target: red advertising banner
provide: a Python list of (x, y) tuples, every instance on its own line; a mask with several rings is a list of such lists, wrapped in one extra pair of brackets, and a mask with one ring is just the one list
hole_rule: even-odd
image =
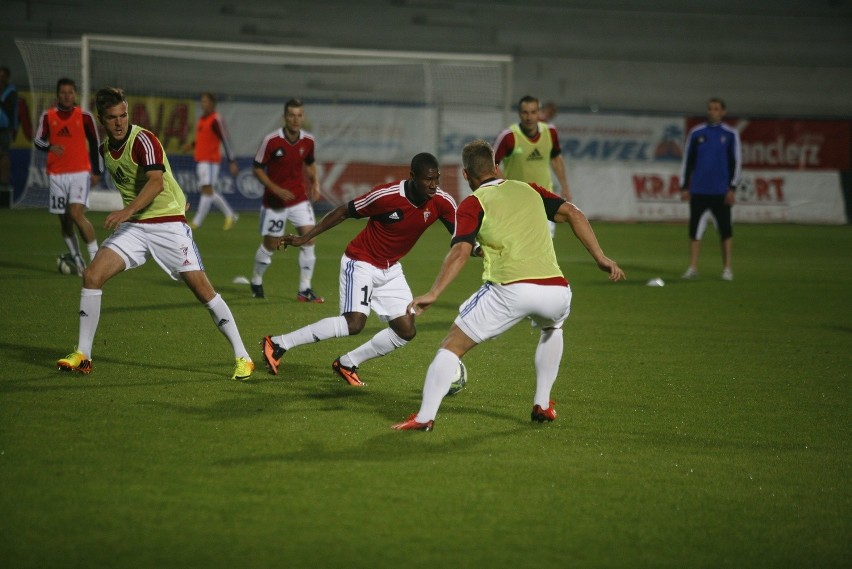
[[(850, 170), (852, 162), (852, 122), (848, 121), (778, 119), (743, 119), (725, 120), (739, 131), (742, 145), (743, 169), (801, 170)], [(687, 121), (687, 128), (690, 129), (706, 119), (700, 118), (692, 118)]]

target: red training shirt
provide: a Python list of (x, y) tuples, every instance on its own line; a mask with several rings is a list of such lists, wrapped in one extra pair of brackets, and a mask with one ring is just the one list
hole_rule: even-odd
[(306, 192), (304, 166), (310, 166), (315, 162), (314, 151), (315, 141), (312, 135), (300, 129), (299, 137), (296, 142), (292, 143), (286, 139), (284, 129), (280, 128), (266, 136), (259, 147), (254, 160), (254, 166), (258, 168), (265, 168), (267, 176), (277, 185), (293, 193), (295, 197), (286, 202), (265, 188), (263, 198), (263, 206), (274, 209), (289, 207), (308, 200)]
[(451, 234), (455, 224), (456, 203), (451, 196), (439, 188), (435, 196), (419, 206), (414, 205), (406, 195), (407, 181), (398, 181), (377, 186), (365, 194), (349, 202), (350, 216), (356, 218), (370, 217), (366, 227), (348, 244), (345, 254), (352, 259), (369, 263), (377, 268), (385, 269), (396, 263), (408, 253), (428, 227), (440, 218)]

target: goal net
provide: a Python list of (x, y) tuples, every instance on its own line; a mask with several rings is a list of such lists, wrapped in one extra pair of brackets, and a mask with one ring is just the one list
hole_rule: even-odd
[[(317, 161), (322, 193), (328, 206), (340, 204), (380, 183), (407, 177), (411, 158), (419, 152), (431, 152), (440, 159), (443, 188), (459, 198), (466, 193), (459, 169), (461, 146), (476, 137), (491, 141), (509, 121), (512, 73), (512, 57), (433, 53), (332, 49), (84, 35), (79, 41), (16, 40), (28, 70), (35, 118), (53, 103), (56, 80), (65, 76), (77, 80), (80, 105), (91, 109), (89, 101), (97, 89), (106, 86), (122, 87), (128, 95), (132, 122), (150, 129), (162, 140), (175, 173), (191, 204), (198, 194), (194, 163), (184, 144), (193, 140), (200, 92), (213, 92), (218, 98), (217, 109), (227, 125), (240, 168), (239, 176), (232, 178), (224, 167), (217, 187), (237, 210), (258, 209), (263, 189), (252, 174), (252, 162), (263, 136), (281, 127), (284, 101), (294, 97), (305, 101), (306, 130), (315, 136)], [(48, 203), (43, 153), (34, 150), (26, 190), (15, 205), (35, 207)]]

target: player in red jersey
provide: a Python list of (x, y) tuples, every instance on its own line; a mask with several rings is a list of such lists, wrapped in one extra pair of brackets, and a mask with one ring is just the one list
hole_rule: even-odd
[(56, 96), (56, 106), (45, 111), (40, 118), (34, 142), (36, 148), (47, 153), (47, 168), (50, 192), (49, 212), (58, 215), (62, 236), (75, 263), (78, 274), (82, 275), (85, 265), (74, 229), (75, 227), (85, 242), (90, 262), (98, 251), (95, 230), (86, 216), (90, 185), (99, 183), (103, 170), (102, 161), (98, 151), (99, 139), (93, 115), (76, 105), (76, 82), (68, 78), (62, 78), (57, 81)]
[(358, 348), (334, 360), (332, 370), (350, 385), (363, 386), (356, 370), (364, 361), (387, 354), (411, 341), (416, 333), (414, 316), (406, 310), (412, 296), (399, 260), (408, 253), (429, 226), (440, 219), (451, 234), (454, 230), (456, 204), (452, 197), (438, 187), (440, 174), (437, 159), (429, 153), (421, 153), (412, 158), (409, 179), (377, 186), (367, 193), (329, 212), (314, 228), (300, 236), (287, 235), (280, 239), (280, 244), (298, 246), (349, 218), (369, 218), (365, 228), (349, 243), (341, 260), (339, 283), (340, 316), (327, 318), (293, 332), (278, 336), (266, 336), (262, 341), (264, 356), (271, 373), (277, 374), (283, 353), (299, 345), (327, 339), (359, 334), (363, 329), (371, 310), (390, 325)]
[[(312, 135), (302, 130), (304, 119), (304, 105), (299, 99), (291, 99), (286, 102), (284, 110), (284, 127), (265, 136), (254, 159), (254, 173), (264, 186), (264, 192), (260, 217), (260, 227), (263, 240), (255, 255), (251, 287), (254, 298), (265, 298), (262, 277), (272, 262), (272, 256), (278, 246), (288, 220), (294, 225), (299, 235), (305, 235), (315, 226), (315, 220), (312, 202), (318, 200), (320, 196), (314, 153), (315, 140)], [(304, 302), (324, 302), (312, 291), (311, 282), (316, 260), (314, 240), (300, 241), (299, 263), (300, 269), (300, 281), (297, 299)], [(306, 174), (310, 185), (310, 198), (307, 192), (305, 182)]]

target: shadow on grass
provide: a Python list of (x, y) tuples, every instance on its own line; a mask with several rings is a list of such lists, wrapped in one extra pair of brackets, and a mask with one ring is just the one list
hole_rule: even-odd
[[(232, 371), (233, 361), (223, 357), (221, 366), (216, 366), (216, 370), (212, 371), (215, 364), (205, 368), (197, 368), (191, 371), (191, 375), (201, 377), (191, 378), (185, 365), (165, 365), (147, 360), (119, 359), (108, 357), (98, 357), (93, 360), (93, 371), (86, 375), (75, 372), (59, 371), (55, 362), (69, 352), (67, 347), (61, 348), (16, 344), (8, 342), (0, 342), (0, 352), (7, 361), (12, 360), (27, 366), (38, 365), (42, 363), (45, 371), (36, 375), (24, 373), (12, 378), (7, 375), (0, 383), (0, 392), (36, 392), (48, 389), (66, 389), (70, 387), (95, 388), (128, 387), (125, 373), (125, 381), (104, 383), (101, 378), (112, 379), (115, 373), (112, 363), (119, 368), (133, 367), (143, 370), (147, 378), (143, 381), (128, 380), (134, 386), (150, 385), (148, 386), (208, 382), (210, 378), (228, 380)], [(153, 370), (181, 373), (179, 379), (170, 374), (162, 379), (152, 381), (149, 377), (157, 377), (157, 373), (147, 373)], [(45, 385), (44, 381), (64, 380), (67, 379), (77, 380), (76, 385), (65, 382)]]
[(206, 310), (202, 304), (193, 297), (189, 296), (183, 301), (171, 303), (147, 304), (134, 306), (108, 307), (102, 309), (102, 316), (117, 313), (147, 312), (161, 310), (173, 311), (179, 309)]
[[(13, 269), (19, 269), (40, 273), (46, 273), (54, 275), (58, 275), (55, 262), (51, 265), (46, 266), (42, 263), (32, 263), (12, 262), (5, 260), (0, 260), (0, 269), (8, 270)], [(42, 257), (38, 257), (39, 261), (41, 261)]]
[(256, 455), (218, 460), (210, 464), (214, 466), (231, 467), (243, 467), (254, 464), (277, 463), (370, 462), (381, 462), (411, 460), (422, 460), (426, 457), (438, 454), (456, 454), (468, 452), (494, 439), (515, 438), (527, 425), (486, 433), (477, 433), (455, 438), (444, 438), (434, 432), (404, 432), (392, 430), (388, 424), (387, 432), (364, 439), (362, 443), (346, 449), (331, 449), (318, 440), (307, 441), (303, 447), (295, 451)]
[[(0, 381), (0, 393), (44, 393), (54, 391), (63, 391), (71, 389), (99, 390), (116, 388), (165, 386), (192, 383), (198, 384), (209, 383), (210, 377), (194, 379), (182, 379), (178, 380), (170, 379), (137, 381), (107, 382), (100, 381), (95, 372), (85, 375), (74, 372), (66, 372), (55, 369), (51, 371), (46, 371), (43, 375)], [(222, 374), (214, 374), (218, 377), (222, 377)]]

